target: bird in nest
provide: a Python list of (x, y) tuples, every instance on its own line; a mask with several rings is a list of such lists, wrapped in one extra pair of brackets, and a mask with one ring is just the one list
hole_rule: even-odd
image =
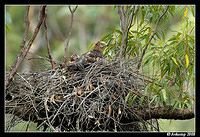
[(80, 56), (76, 54), (72, 54), (68, 62), (67, 63), (67, 68), (72, 71), (73, 70), (79, 70), (78, 64), (77, 63), (79, 60)]
[(72, 64), (79, 61), (79, 57), (80, 59), (79, 55), (75, 54), (72, 54), (67, 64), (68, 65)]
[(94, 63), (102, 59), (103, 57), (103, 48), (109, 45), (106, 45), (108, 44), (102, 41), (98, 41), (93, 47), (93, 50), (85, 53), (83, 54), (79, 57), (78, 55), (74, 54), (71, 56), (67, 66), (71, 70), (82, 70), (87, 67), (93, 63)]

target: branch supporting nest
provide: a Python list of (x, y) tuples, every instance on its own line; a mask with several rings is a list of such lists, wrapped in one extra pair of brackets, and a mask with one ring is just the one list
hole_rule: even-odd
[[(116, 60), (109, 61), (103, 60), (94, 63), (83, 71), (68, 71), (68, 68), (59, 68), (43, 70), (33, 73), (17, 74), (14, 79), (6, 89), (6, 113), (15, 115), (24, 120), (38, 123), (38, 127), (45, 126), (58, 131), (145, 131), (154, 130), (158, 131), (158, 127), (155, 127), (153, 123), (149, 122), (150, 119), (167, 118), (181, 119), (195, 117), (189, 111), (183, 110), (183, 111), (176, 109), (174, 110), (170, 109), (166, 111), (164, 108), (155, 108), (151, 105), (149, 109), (148, 99), (145, 99), (144, 103), (140, 104), (140, 98), (143, 97), (143, 92), (145, 88), (145, 81), (142, 77), (135, 73), (137, 63), (134, 59), (130, 59), (123, 62)], [(135, 98), (131, 105), (129, 100), (125, 101), (126, 96), (131, 92), (130, 98)]]

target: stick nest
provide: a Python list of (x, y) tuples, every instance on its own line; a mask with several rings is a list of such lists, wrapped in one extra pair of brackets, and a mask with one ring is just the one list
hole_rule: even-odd
[(136, 63), (135, 58), (123, 61), (117, 60), (108, 61), (104, 60), (94, 63), (84, 70), (82, 71), (78, 71), (68, 70), (67, 67), (62, 68), (58, 67), (54, 69), (41, 70), (33, 73), (17, 74), (6, 90), (6, 113), (12, 114), (26, 121), (30, 121), (38, 123), (38, 129), (43, 125), (45, 130), (47, 127), (54, 131), (144, 131), (155, 130), (153, 124), (146, 120), (146, 121), (142, 119), (142, 113), (138, 113), (138, 111), (142, 112), (141, 110), (149, 107), (144, 103), (140, 104), (140, 100), (143, 96), (142, 93), (144, 92), (145, 86), (144, 79), (136, 73)]

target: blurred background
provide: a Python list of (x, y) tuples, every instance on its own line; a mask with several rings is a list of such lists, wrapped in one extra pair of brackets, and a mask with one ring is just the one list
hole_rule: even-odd
[[(101, 6), (93, 5), (79, 5), (77, 9), (74, 14), (74, 20), (72, 28), (72, 32), (67, 55), (68, 59), (74, 53), (80, 55), (86, 52), (91, 44), (99, 40), (110, 31), (107, 27), (118, 28), (119, 30), (120, 24), (119, 16), (116, 9), (114, 9), (114, 5), (99, 5)], [(49, 41), (53, 60), (58, 61), (63, 61), (64, 51), (69, 31), (70, 22), (71, 14), (69, 10), (68, 5), (58, 5), (54, 6), (50, 4), (47, 8), (47, 20)], [(24, 34), (25, 27), (24, 18), (25, 10), (25, 6), (13, 5), (5, 5), (5, 21), (6, 26), (5, 33), (5, 68), (7, 72), (17, 55), (20, 49), (20, 45)], [(44, 33), (44, 27), (43, 24), (27, 56), (20, 67), (18, 72), (25, 72), (36, 71), (40, 69), (50, 68), (51, 64), (44, 60), (36, 58), (43, 57), (48, 57), (46, 45), (46, 41)], [(160, 131), (195, 131), (195, 118), (190, 120), (159, 120), (160, 126)], [(40, 6), (31, 6), (29, 14), (30, 26), (28, 37), (27, 42), (33, 33), (36, 26), (38, 22), (38, 15)], [(181, 20), (183, 15), (179, 13), (181, 8), (176, 10), (176, 18), (171, 18), (170, 23), (166, 22), (170, 29), (178, 31), (180, 27)], [(26, 122), (22, 122), (17, 125), (10, 130), (15, 131), (25, 131), (28, 123), (29, 126), (28, 131), (36, 131), (36, 124)], [(168, 35), (173, 35), (173, 31), (166, 30)], [(187, 16), (194, 20), (194, 18), (189, 12)], [(5, 121), (9, 119), (8, 115), (5, 116)], [(130, 29), (134, 30), (134, 26)], [(72, 6), (71, 5), (72, 9), (76, 6)]]
[[(79, 55), (86, 52), (90, 44), (99, 41), (109, 30), (105, 28), (110, 27), (119, 26), (119, 17), (117, 13), (112, 6), (87, 6), (81, 5), (76, 9), (74, 16), (74, 20), (72, 28), (72, 32), (67, 55), (68, 55), (68, 60), (72, 53), (75, 53)], [(68, 6), (47, 6), (47, 18), (48, 32), (51, 51), (53, 59), (59, 61), (63, 60), (64, 52), (64, 48), (65, 48), (69, 30), (71, 15)], [(25, 6), (6, 6), (6, 23), (10, 31), (6, 30), (6, 71), (14, 60), (19, 51), (21, 42), (24, 34), (25, 26), (24, 20)], [(42, 25), (41, 29), (32, 46), (26, 59), (23, 63), (25, 66), (23, 64), (19, 71), (24, 72), (35, 69), (39, 67), (40, 68), (45, 65), (51, 65), (47, 62), (44, 63), (40, 58), (39, 60), (35, 59), (27, 61), (27, 59), (31, 58), (36, 55), (43, 56), (48, 56), (47, 52), (45, 35), (44, 34), (44, 26)], [(29, 39), (35, 28), (38, 21), (39, 6), (31, 6), (29, 16), (30, 24)], [(72, 9), (76, 6), (72, 6), (71, 5)], [(37, 64), (38, 66), (33, 65)]]

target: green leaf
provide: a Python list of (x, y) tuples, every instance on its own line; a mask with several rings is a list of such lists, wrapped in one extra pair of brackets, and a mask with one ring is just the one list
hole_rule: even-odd
[(161, 40), (161, 37), (158, 30), (156, 34), (155, 34), (158, 39)]
[(175, 6), (170, 6), (170, 8), (172, 9), (168, 10), (171, 16), (174, 18), (175, 11), (174, 13), (175, 9)]
[(105, 28), (113, 31), (114, 29), (111, 27), (109, 27)]
[(157, 98), (156, 105), (155, 107), (158, 107), (160, 102), (160, 98)]
[(132, 33), (136, 33), (140, 34), (140, 32), (136, 31), (131, 31)]
[(168, 109), (165, 101), (163, 101), (163, 105), (166, 111)]
[(163, 96), (165, 103), (167, 98), (166, 95), (166, 90), (164, 89), (162, 89)]
[(88, 51), (90, 51), (90, 50), (95, 43), (96, 42), (92, 43), (88, 48)]
[(175, 58), (173, 57), (171, 57), (175, 64), (178, 65), (178, 64)]
[(180, 101), (176, 101), (173, 106), (172, 109), (173, 111), (177, 106), (178, 108), (179, 102)]
[(101, 41), (105, 41), (112, 38), (112, 32), (106, 35), (101, 38)]
[(140, 104), (141, 105), (143, 103), (145, 95), (144, 97), (143, 95), (140, 99), (139, 105)]
[(131, 92), (129, 92), (126, 97), (125, 100), (125, 102), (127, 102), (131, 94)]
[(146, 12), (146, 10), (142, 10), (141, 15), (141, 21), (139, 26), (140, 26), (144, 23), (144, 19)]
[(170, 65), (169, 63), (170, 68), (169, 66), (170, 70), (169, 68), (169, 74), (172, 75), (171, 73), (173, 73), (173, 67), (174, 65), (172, 60), (170, 60)]
[(146, 86), (145, 89), (144, 94), (146, 97), (148, 89), (150, 87)]
[(157, 95), (154, 95), (152, 99), (149, 104), (154, 103), (152, 102), (156, 99)]
[(178, 34), (176, 36), (176, 40), (178, 40), (179, 36), (183, 33), (178, 32)]
[(115, 31), (121, 35), (123, 35), (123, 33), (119, 30), (117, 30)]
[(194, 18), (194, 6), (191, 6), (190, 12), (191, 10), (193, 16)]
[(145, 65), (150, 65), (150, 64), (152, 61), (154, 57), (155, 56), (150, 56), (152, 57), (148, 58), (144, 64)]
[(176, 36), (174, 36), (172, 37), (167, 41), (172, 41), (176, 40)]
[(131, 101), (129, 103), (129, 107), (133, 104), (134, 100), (138, 97), (137, 96), (136, 94)]

